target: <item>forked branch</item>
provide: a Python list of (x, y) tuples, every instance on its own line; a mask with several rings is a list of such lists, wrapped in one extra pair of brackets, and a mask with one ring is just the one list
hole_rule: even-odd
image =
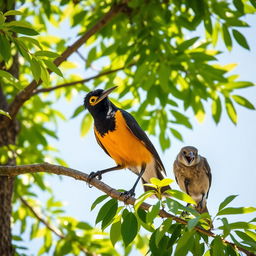
[[(88, 182), (95, 187), (103, 192), (107, 194), (111, 197), (124, 202), (127, 204), (134, 205), (136, 199), (133, 197), (128, 198), (128, 199), (119, 192), (101, 181), (96, 179), (89, 180), (89, 176), (85, 173), (77, 170), (61, 166), (47, 163), (40, 164), (36, 164), (15, 166), (0, 166), (0, 176), (7, 176), (12, 177), (23, 174), (42, 172), (50, 173), (72, 177), (72, 178), (86, 182)], [(179, 223), (186, 225), (187, 221), (181, 218), (176, 216), (169, 213), (164, 210), (160, 210), (159, 216), (163, 218), (170, 218)], [(223, 240), (224, 243), (228, 244), (249, 256), (256, 256), (255, 254), (251, 252), (224, 239)], [(212, 232), (204, 229), (200, 227), (196, 226), (195, 230), (201, 233), (211, 237), (217, 236)], [(141, 209), (148, 211), (151, 206), (150, 204), (144, 202), (140, 206)]]

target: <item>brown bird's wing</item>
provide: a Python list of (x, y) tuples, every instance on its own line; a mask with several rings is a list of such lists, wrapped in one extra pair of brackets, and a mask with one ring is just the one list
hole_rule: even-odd
[(137, 122), (134, 117), (124, 110), (120, 109), (121, 112), (125, 120), (127, 125), (130, 130), (139, 140), (143, 142), (146, 147), (151, 153), (153, 155), (157, 165), (159, 169), (165, 173), (166, 176), (166, 172), (163, 164), (155, 148), (144, 131), (141, 128)]
[(210, 166), (207, 161), (206, 158), (202, 157), (204, 162), (204, 166), (205, 172), (208, 177), (209, 181), (209, 187), (207, 193), (206, 198), (208, 198), (209, 191), (212, 184), (212, 175)]
[(209, 191), (211, 186), (212, 178), (211, 170), (206, 158), (202, 157), (201, 156), (203, 163), (203, 165), (205, 172), (208, 177), (209, 181), (209, 187), (207, 193), (206, 198), (208, 198)]

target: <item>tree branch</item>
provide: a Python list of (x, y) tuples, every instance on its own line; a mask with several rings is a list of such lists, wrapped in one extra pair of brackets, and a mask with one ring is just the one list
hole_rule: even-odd
[[(97, 179), (90, 180), (88, 175), (80, 171), (74, 169), (52, 164), (46, 163), (37, 164), (14, 166), (0, 166), (0, 176), (6, 176), (13, 177), (18, 175), (31, 173), (44, 172), (71, 177), (77, 180), (88, 182), (95, 187), (107, 194), (111, 197), (123, 202), (127, 204), (134, 205), (136, 199), (133, 197), (127, 198), (119, 192), (101, 181)], [(170, 218), (178, 223), (186, 225), (188, 222), (185, 220), (169, 213), (164, 210), (160, 210), (159, 216), (163, 218)], [(228, 244), (249, 256), (256, 256), (256, 254), (253, 253), (224, 239), (221, 240), (225, 243)], [(201, 233), (211, 237), (216, 237), (216, 235), (212, 232), (204, 229), (200, 227), (196, 226), (195, 230)], [(150, 204), (143, 202), (140, 206), (141, 209), (148, 211), (151, 206)]]
[[(65, 235), (56, 227), (46, 220), (42, 214), (34, 208), (21, 196), (19, 196), (19, 198), (21, 201), (31, 212), (39, 221), (45, 225), (47, 229), (51, 230), (55, 235), (61, 239), (65, 239)], [(92, 254), (88, 253), (88, 251), (79, 244), (79, 249), (87, 255), (89, 254), (90, 255), (97, 256), (96, 254)], [(78, 241), (77, 243), (79, 243)]]
[[(110, 10), (93, 26), (82, 36), (75, 42), (70, 46), (57, 58), (56, 58), (54, 62), (56, 66), (58, 66), (63, 62), (71, 55), (89, 39), (90, 37), (98, 32), (112, 20), (116, 15), (122, 11), (126, 4), (129, 0), (125, 0), (124, 3), (116, 5), (116, 4), (112, 6)], [(41, 80), (37, 83), (34, 79), (30, 84), (17, 94), (12, 102), (9, 106), (8, 111), (13, 120), (14, 119), (22, 105), (29, 99), (33, 96), (33, 92), (42, 82)], [(10, 122), (10, 121), (7, 117), (3, 120), (5, 121), (0, 124), (0, 128), (2, 127), (6, 127)], [(50, 69), (48, 72), (51, 73)]]
[(33, 92), (33, 94), (36, 94), (48, 92), (58, 89), (71, 86), (78, 84), (85, 83), (103, 76), (111, 74), (117, 72), (133, 65), (135, 64), (133, 63), (127, 66), (124, 66), (120, 68), (115, 69), (101, 72), (98, 74), (81, 80), (70, 82), (62, 84), (52, 87), (48, 88), (44, 88), (38, 89)]

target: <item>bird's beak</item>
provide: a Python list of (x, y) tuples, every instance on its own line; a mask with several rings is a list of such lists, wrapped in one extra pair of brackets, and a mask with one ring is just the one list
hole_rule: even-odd
[(188, 164), (193, 163), (191, 162), (195, 159), (195, 155), (194, 152), (188, 152), (190, 153), (186, 156), (185, 157), (188, 163)]
[(111, 88), (103, 91), (101, 95), (97, 100), (96, 104), (95, 105), (97, 104), (109, 95), (112, 91), (118, 87), (119, 86), (115, 86)]

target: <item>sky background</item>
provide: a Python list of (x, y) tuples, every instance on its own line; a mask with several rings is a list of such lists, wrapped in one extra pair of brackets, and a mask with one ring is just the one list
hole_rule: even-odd
[[(171, 148), (162, 153), (158, 141), (154, 136), (150, 138), (158, 151), (166, 168), (167, 176), (174, 179), (172, 168), (173, 163), (181, 147), (188, 145), (192, 145), (198, 148), (200, 154), (207, 158), (212, 171), (212, 184), (208, 201), (208, 208), (211, 215), (215, 214), (220, 203), (229, 195), (239, 195), (231, 204), (231, 206), (256, 206), (255, 196), (256, 192), (256, 152), (255, 148), (256, 138), (256, 112), (236, 105), (238, 116), (238, 125), (233, 125), (224, 111), (219, 124), (215, 124), (211, 116), (210, 103), (206, 106), (206, 117), (204, 123), (199, 123), (189, 112), (185, 112), (193, 125), (193, 131), (182, 127), (178, 130), (183, 134), (184, 143), (172, 138)], [(80, 137), (80, 123), (85, 112), (77, 118), (59, 122), (57, 134), (59, 138), (58, 141), (50, 139), (50, 143), (59, 150), (59, 156), (65, 160), (68, 164), (72, 168), (88, 173), (114, 166), (114, 162), (97, 144), (92, 130), (84, 137)], [(89, 188), (87, 184), (64, 176), (61, 181), (57, 176), (47, 177), (47, 181), (54, 190), (56, 198), (65, 202), (66, 215), (71, 216), (94, 225), (97, 212), (97, 208), (91, 213), (90, 208), (92, 202), (103, 193), (95, 188)], [(238, 67), (233, 71), (240, 75), (240, 80), (247, 80), (256, 83), (256, 23), (255, 19), (247, 19), (252, 28), (240, 29), (246, 37), (251, 48), (251, 52), (244, 49), (235, 43), (232, 52), (228, 53), (226, 49), (219, 57), (220, 64), (239, 63)], [(116, 189), (130, 189), (136, 180), (136, 176), (128, 170), (122, 170), (103, 175), (102, 181)], [(55, 107), (70, 117), (78, 106), (82, 104), (85, 94), (81, 93), (76, 95), (70, 103), (63, 100), (56, 102)], [(248, 98), (256, 107), (256, 87), (239, 90), (235, 93)], [(34, 241), (27, 244), (32, 252), (36, 252), (41, 245)], [(138, 184), (135, 195), (139, 196), (143, 191), (142, 185)], [(79, 73), (85, 77), (82, 67), (73, 71)], [(256, 214), (247, 214), (246, 219), (251, 220)], [(175, 182), (171, 187), (179, 189)], [(53, 29), (60, 34), (60, 29)], [(77, 56), (70, 59), (76, 61)], [(148, 203), (154, 203), (153, 199)]]

